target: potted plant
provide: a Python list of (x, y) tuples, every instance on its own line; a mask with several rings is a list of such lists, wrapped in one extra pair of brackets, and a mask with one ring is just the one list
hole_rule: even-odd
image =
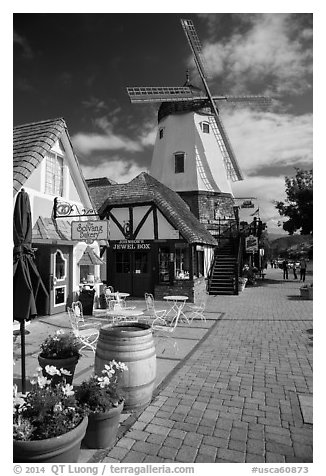
[(239, 277), (238, 279), (239, 287), (239, 291), (243, 291), (245, 288), (246, 282), (247, 284), (248, 279), (244, 277)]
[[(49, 376), (46, 373), (46, 366), (56, 367), (58, 370), (63, 369), (69, 370), (70, 374), (65, 377), (67, 383), (71, 384), (73, 379), (75, 368), (81, 355), (80, 352), (81, 344), (77, 337), (72, 332), (65, 332), (60, 329), (53, 335), (49, 335), (40, 346), (41, 351), (38, 357), (39, 364), (42, 369), (44, 378)], [(62, 379), (62, 375), (57, 374), (53, 376), (51, 382), (54, 387)]]
[(94, 375), (82, 383), (80, 387), (76, 390), (76, 398), (80, 404), (88, 414), (88, 424), (85, 436), (83, 442), (88, 448), (106, 448), (110, 446), (114, 443), (118, 431), (120, 416), (123, 409), (124, 400), (118, 389), (119, 375), (125, 370), (127, 370), (127, 366), (123, 363), (112, 360), (105, 367), (102, 371), (103, 376)]
[(307, 284), (300, 287), (300, 293), (301, 297), (305, 299), (312, 300), (313, 298), (313, 284), (311, 283), (312, 284)]
[[(33, 390), (25, 394), (18, 395), (16, 386), (14, 386), (13, 413), (13, 462), (35, 463), (48, 462), (77, 462), (81, 443), (86, 430), (88, 419), (84, 409), (78, 403), (75, 397), (73, 387), (64, 380), (55, 386), (51, 385), (51, 380), (43, 376), (39, 373), (36, 379), (31, 381)], [(48, 376), (57, 375), (58, 369), (48, 367), (47, 372)], [(62, 369), (62, 376), (66, 376), (67, 372)]]

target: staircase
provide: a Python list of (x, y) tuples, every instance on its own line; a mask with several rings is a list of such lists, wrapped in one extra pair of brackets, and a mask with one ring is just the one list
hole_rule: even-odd
[(219, 247), (216, 251), (211, 273), (208, 284), (208, 294), (213, 295), (231, 295), (236, 294), (235, 285), (234, 285), (236, 277), (236, 258), (231, 241), (227, 241), (223, 246)]

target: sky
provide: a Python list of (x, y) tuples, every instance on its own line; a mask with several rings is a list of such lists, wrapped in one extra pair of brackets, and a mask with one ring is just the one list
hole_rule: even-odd
[(190, 18), (193, 22), (203, 47), (203, 52), (210, 75), (209, 86), (213, 95), (266, 95), (274, 99), (268, 108), (258, 108), (251, 103), (239, 106), (225, 105), (218, 108), (245, 179), (232, 184), (234, 197), (256, 197), (259, 203), (260, 216), (268, 225), (269, 233), (283, 233), (279, 223), (282, 219), (275, 208), (273, 200), (285, 200), (285, 176), (295, 176), (295, 167), (312, 169), (313, 137), (313, 48), (313, 16), (309, 13), (76, 13), (13, 13), (13, 125), (59, 117), (64, 118), (85, 178), (108, 177), (120, 183), (129, 181), (141, 172), (149, 170), (156, 133), (158, 105), (131, 104), (126, 91), (127, 86), (183, 86), (188, 68), (192, 84), (201, 86), (188, 43), (180, 23), (180, 18)]

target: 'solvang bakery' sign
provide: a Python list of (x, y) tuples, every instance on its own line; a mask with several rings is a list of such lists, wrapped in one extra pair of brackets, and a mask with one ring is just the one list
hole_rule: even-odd
[(71, 226), (72, 240), (83, 241), (90, 243), (94, 242), (93, 241), (102, 239), (107, 241), (109, 236), (108, 220), (99, 221), (101, 220), (94, 220), (92, 221), (72, 221)]

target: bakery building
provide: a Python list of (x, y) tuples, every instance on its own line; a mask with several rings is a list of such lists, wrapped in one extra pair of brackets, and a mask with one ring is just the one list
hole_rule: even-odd
[[(13, 194), (14, 202), (19, 191), (23, 188), (29, 194), (32, 216), (32, 244), (35, 254), (35, 260), (42, 278), (50, 297), (49, 302), (37, 302), (37, 308), (40, 315), (55, 314), (65, 311), (67, 303), (71, 302), (77, 295), (83, 282), (90, 276), (93, 281), (93, 285), (98, 295), (100, 290), (100, 272), (105, 263), (99, 256), (100, 250), (99, 243), (95, 241), (89, 244), (84, 241), (72, 240), (71, 229), (71, 223), (73, 219), (68, 217), (53, 219), (54, 198), (56, 198), (61, 207), (71, 210), (74, 215), (82, 214), (82, 210), (89, 210), (94, 208), (87, 186), (71, 143), (66, 123), (63, 118), (58, 118), (15, 126), (13, 133)], [(87, 217), (74, 218), (84, 223)]]
[(206, 280), (213, 258), (216, 241), (203, 225), (198, 221), (182, 198), (176, 193), (145, 172), (143, 172), (127, 184), (114, 184), (105, 178), (87, 180), (91, 197), (98, 211), (101, 220), (107, 219), (109, 223), (109, 238), (106, 249), (101, 252), (107, 264), (106, 275), (106, 283), (118, 291), (127, 292), (134, 297), (144, 297), (145, 292), (153, 293), (156, 299), (162, 299), (164, 295), (178, 294), (187, 295), (191, 303), (197, 296), (206, 290)]

